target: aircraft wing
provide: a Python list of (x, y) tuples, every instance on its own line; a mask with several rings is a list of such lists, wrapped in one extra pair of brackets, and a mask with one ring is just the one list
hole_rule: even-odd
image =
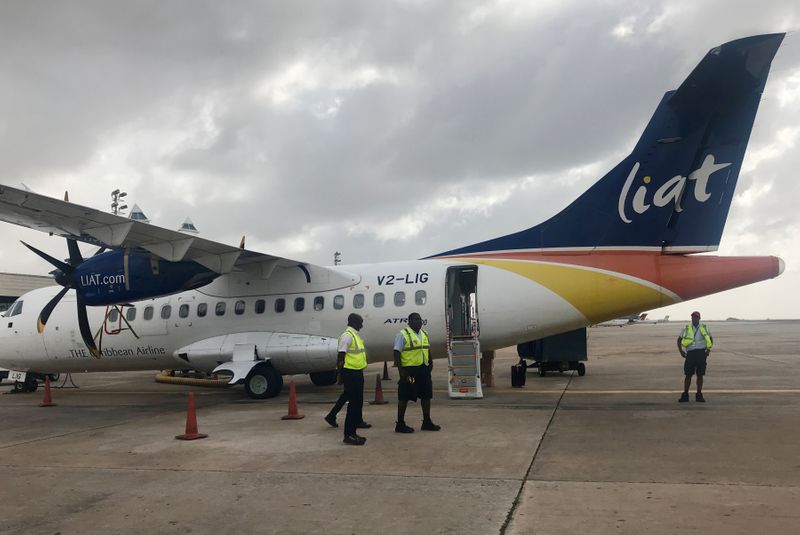
[(305, 266), (309, 264), (289, 259), (251, 251), (152, 225), (87, 207), (0, 184), (0, 220), (44, 232), (111, 249), (140, 248), (168, 261), (194, 261), (217, 273), (227, 273), (238, 267), (261, 263), (263, 273), (270, 272), (276, 267)]

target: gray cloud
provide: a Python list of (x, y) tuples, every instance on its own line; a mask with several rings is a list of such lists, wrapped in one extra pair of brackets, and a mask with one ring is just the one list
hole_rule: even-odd
[[(800, 10), (791, 2), (663, 2), (654, 7), (630, 1), (591, 4), (574, 2), (362, 2), (112, 2), (6, 3), (0, 9), (0, 141), (3, 184), (26, 183), (38, 191), (59, 197), (66, 188), (77, 203), (106, 207), (110, 190), (122, 186), (157, 224), (175, 228), (189, 214), (205, 237), (235, 243), (245, 233), (250, 247), (327, 264), (336, 249), (351, 263), (415, 258), (530, 226), (557, 211), (600, 176), (631, 148), (663, 92), (676, 87), (708, 49), (730, 39), (756, 33), (788, 30), (800, 25)], [(795, 297), (800, 277), (797, 236), (796, 138), (791, 135), (800, 122), (800, 41), (789, 35), (778, 55), (752, 140), (722, 246), (727, 254), (784, 254), (790, 267), (781, 279), (758, 286)], [(47, 268), (15, 246), (16, 232), (5, 226), (0, 236), (3, 270), (42, 273)], [(777, 306), (765, 298), (759, 315), (799, 316), (794, 305)], [(33, 240), (55, 253), (62, 245), (38, 236)], [(419, 212), (411, 222), (402, 218), (410, 206)], [(726, 300), (716, 315), (730, 316)]]

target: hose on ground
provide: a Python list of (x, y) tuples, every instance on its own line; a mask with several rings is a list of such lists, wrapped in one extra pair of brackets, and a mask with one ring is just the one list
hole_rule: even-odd
[(230, 379), (222, 378), (216, 379), (210, 378), (206, 379), (193, 377), (183, 377), (173, 376), (174, 370), (163, 370), (155, 376), (155, 381), (159, 383), (185, 385), (191, 386), (214, 387), (225, 387), (230, 386), (227, 381)]

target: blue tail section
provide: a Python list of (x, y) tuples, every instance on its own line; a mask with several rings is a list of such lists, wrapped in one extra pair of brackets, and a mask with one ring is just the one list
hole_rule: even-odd
[(440, 256), (526, 249), (577, 248), (661, 248), (662, 252), (681, 253), (714, 250), (718, 247), (753, 124), (772, 60), (785, 34), (770, 34), (749, 37), (729, 42), (711, 50), (678, 88), (665, 94), (632, 153), (564, 210), (543, 223), (519, 232), (436, 255)]

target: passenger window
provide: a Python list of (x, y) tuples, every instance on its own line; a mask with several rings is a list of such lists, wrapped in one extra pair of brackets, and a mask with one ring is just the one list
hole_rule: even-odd
[(152, 306), (146, 306), (144, 310), (143, 316), (144, 320), (150, 320), (153, 318), (154, 312), (154, 307)]
[(424, 290), (418, 290), (415, 294), (415, 304), (418, 305), (425, 305), (426, 303), (426, 291)]
[(126, 313), (126, 318), (128, 322), (132, 322), (135, 320), (136, 316), (137, 309), (135, 308), (129, 308)]
[(189, 314), (189, 305), (187, 304), (182, 304), (179, 308), (179, 317), (182, 318), (187, 318)]
[(281, 313), (285, 311), (285, 299), (281, 298), (277, 298), (275, 302), (275, 312), (277, 313)]
[(236, 315), (240, 315), (244, 314), (246, 306), (245, 301), (241, 300), (240, 300), (235, 303), (235, 310), (234, 310)]
[(360, 294), (355, 294), (353, 298), (353, 307), (357, 309), (363, 308), (364, 306), (365, 300), (364, 295), (359, 293)]
[(324, 306), (324, 297), (320, 296), (316, 296), (318, 297), (315, 297), (313, 305), (314, 311), (319, 311), (323, 310)]
[(115, 308), (109, 312), (107, 320), (108, 322), (113, 323), (117, 322), (119, 318), (119, 314), (117, 309)]
[(218, 316), (223, 316), (225, 315), (226, 307), (226, 303), (224, 302), (218, 302), (215, 306), (215, 315)]
[(294, 309), (296, 312), (300, 312), (304, 310), (305, 302), (304, 298), (300, 297), (294, 299)]
[(261, 299), (260, 299), (255, 302), (255, 313), (258, 314), (262, 314), (264, 313), (266, 308), (266, 304), (265, 300)]
[(394, 293), (394, 305), (400, 307), (404, 306), (406, 300), (405, 293), (401, 291)]
[(160, 312), (161, 319), (169, 319), (171, 315), (171, 306), (169, 305), (164, 305), (161, 309), (161, 314)]
[(341, 310), (344, 306), (344, 302), (345, 300), (343, 295), (336, 295), (333, 301), (333, 305), (334, 309), (339, 310)]
[(199, 303), (197, 307), (197, 316), (200, 317), (205, 317), (207, 314), (208, 307), (206, 303)]
[(374, 295), (373, 302), (374, 307), (379, 308), (384, 306), (385, 301), (385, 297), (383, 293), (379, 292)]

